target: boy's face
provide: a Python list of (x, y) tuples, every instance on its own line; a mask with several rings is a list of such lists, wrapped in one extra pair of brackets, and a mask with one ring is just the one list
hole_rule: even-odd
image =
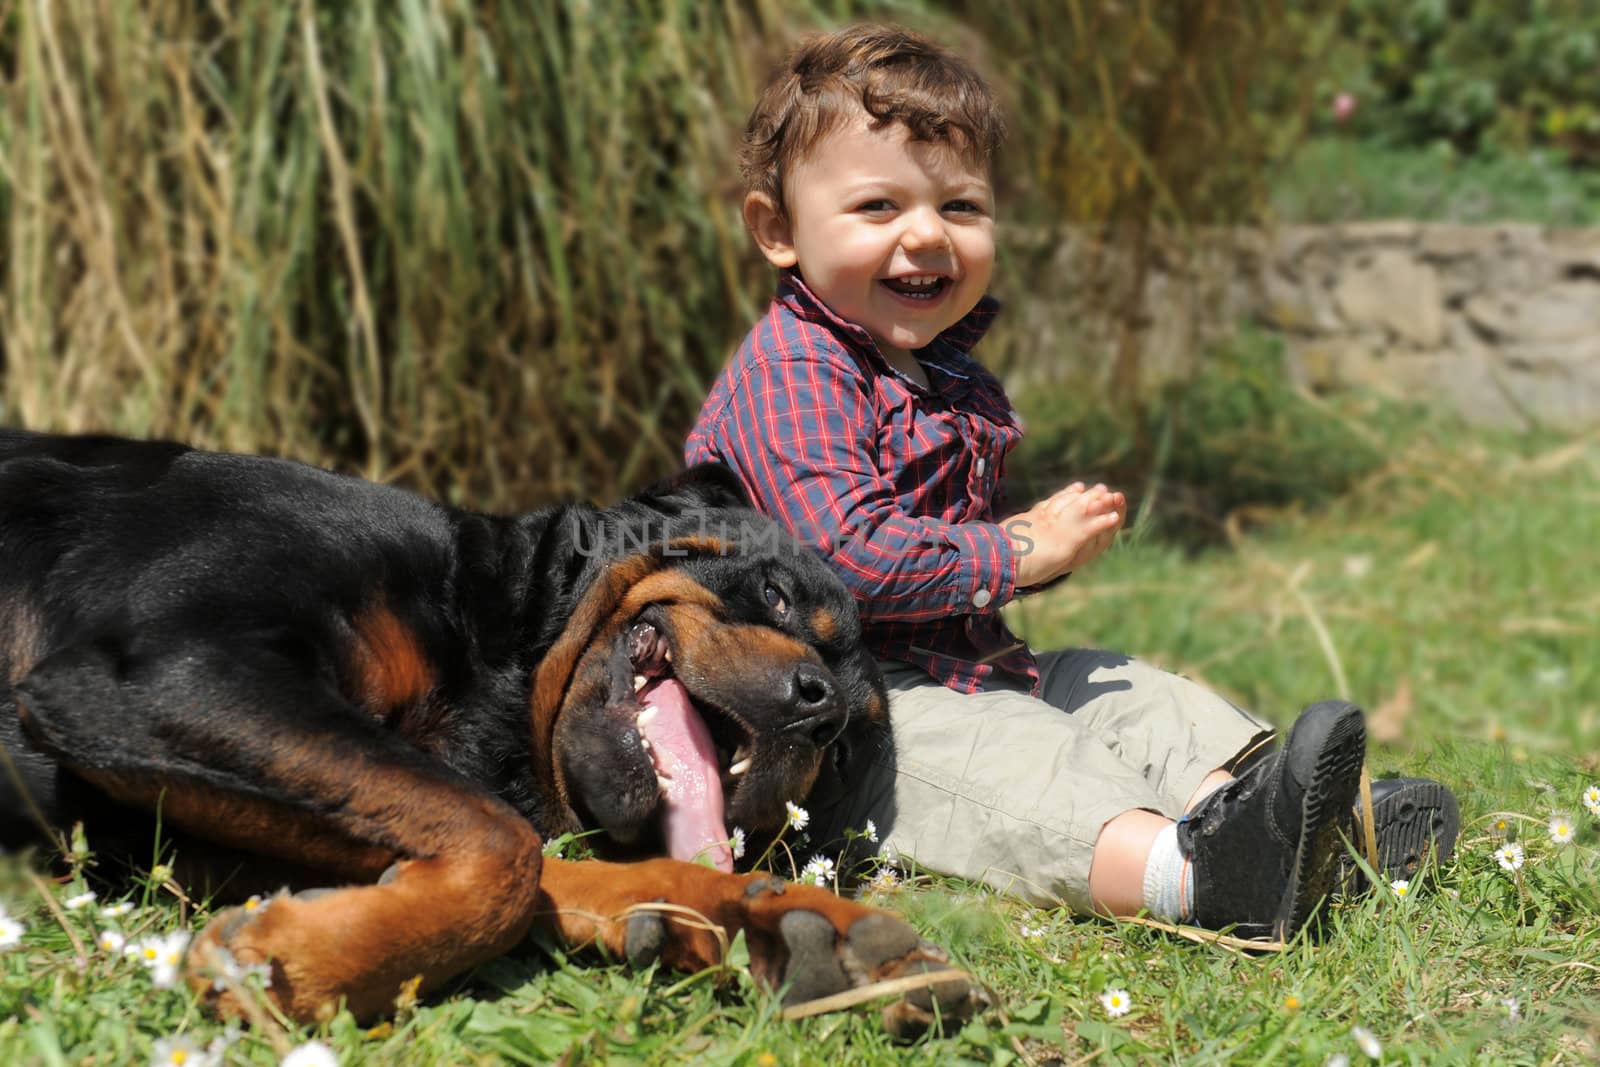
[(865, 115), (826, 134), (783, 180), (789, 217), (782, 220), (768, 198), (752, 193), (745, 203), (746, 220), (768, 260), (781, 268), (797, 266), (809, 288), (839, 316), (868, 330), (881, 347), (904, 350), (922, 347), (969, 312), (987, 290), (994, 262), (994, 204), (990, 180), (947, 145), (910, 142), (906, 128), (896, 125), (872, 130)]

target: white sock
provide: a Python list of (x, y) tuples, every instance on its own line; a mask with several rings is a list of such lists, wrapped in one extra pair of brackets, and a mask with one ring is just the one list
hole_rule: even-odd
[(1158, 834), (1147, 857), (1142, 886), (1142, 902), (1152, 917), (1161, 921), (1180, 923), (1192, 916), (1194, 909), (1195, 881), (1192, 866), (1178, 846), (1175, 823), (1167, 826)]

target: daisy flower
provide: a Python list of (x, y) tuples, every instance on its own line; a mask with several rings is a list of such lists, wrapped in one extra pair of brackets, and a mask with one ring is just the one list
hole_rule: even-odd
[(1523, 866), (1525, 858), (1523, 849), (1519, 844), (1509, 843), (1498, 848), (1494, 854), (1499, 864), (1504, 870), (1511, 871), (1519, 870)]
[(12, 918), (7, 914), (0, 912), (0, 950), (7, 949), (18, 945), (26, 928), (24, 924)]
[(1548, 825), (1549, 832), (1552, 842), (1556, 844), (1568, 844), (1573, 840), (1575, 828), (1570, 816), (1558, 813), (1551, 816)]
[(863, 833), (867, 840), (873, 843), (879, 843), (879, 838), (878, 831), (873, 820), (867, 819)]
[(100, 913), (102, 917), (110, 919), (119, 918), (128, 914), (133, 910), (134, 904), (129, 901), (123, 901), (102, 908)]
[(150, 870), (150, 880), (157, 883), (163, 883), (169, 880), (173, 875), (173, 868), (167, 864), (158, 864)]
[(1131, 999), (1127, 990), (1118, 988), (1107, 988), (1098, 998), (1109, 1017), (1119, 1017), (1127, 1014), (1131, 1009)]
[(1351, 1028), (1351, 1034), (1361, 1052), (1371, 1059), (1376, 1060), (1381, 1058), (1382, 1052), (1381, 1044), (1375, 1035), (1369, 1030), (1358, 1025)]
[(1509, 1021), (1518, 1021), (1521, 1017), (1521, 1010), (1519, 1001), (1514, 997), (1508, 996), (1501, 999), (1501, 1003), (1507, 1011)]
[(869, 885), (873, 890), (882, 891), (896, 891), (900, 885), (900, 877), (898, 871), (892, 866), (885, 865), (878, 868), (870, 880)]
[(821, 856), (813, 856), (804, 867), (801, 873), (801, 879), (810, 881), (819, 886), (826, 886), (832, 882), (836, 873), (835, 863), (832, 859)]
[(1285, 1010), (1292, 1013), (1300, 1010), (1303, 1004), (1298, 997), (1292, 994), (1285, 997), (1283, 1003)]
[(90, 904), (96, 899), (97, 895), (93, 890), (86, 890), (85, 892), (66, 898), (63, 902), (64, 907), (70, 911), (76, 911)]
[(1019, 926), (1019, 932), (1022, 937), (1026, 939), (1036, 939), (1042, 937), (1046, 929), (1042, 926), (1033, 927), (1025, 923), (1021, 923)]
[(264, 963), (241, 965), (230, 951), (222, 949), (215, 953), (213, 988), (219, 992), (225, 990), (231, 984), (242, 984), (250, 977), (260, 978), (262, 988), (271, 988), (271, 974), (270, 967)]
[(1590, 813), (1600, 819), (1600, 785), (1589, 785), (1582, 794), (1583, 803)]
[(155, 936), (144, 939), (130, 947), (127, 951), (141, 961), (151, 973), (153, 985), (157, 988), (169, 988), (176, 984), (179, 969), (191, 935), (188, 931), (180, 929), (164, 936)]
[(96, 944), (99, 949), (110, 954), (117, 954), (122, 952), (126, 946), (126, 940), (123, 934), (113, 929), (107, 929), (100, 932), (96, 938)]
[(732, 832), (729, 844), (731, 854), (734, 860), (738, 860), (744, 856), (746, 848), (746, 835), (742, 828), (736, 827)]
[(258, 894), (249, 896), (243, 903), (242, 908), (244, 911), (253, 913), (263, 908), (267, 902)]
[(1406, 898), (1409, 892), (1409, 880), (1403, 879), (1397, 879), (1390, 882), (1390, 887), (1397, 898)]
[(330, 1047), (319, 1041), (311, 1041), (296, 1047), (283, 1057), (279, 1067), (339, 1067), (339, 1059)]
[(186, 1035), (172, 1036), (155, 1041), (151, 1062), (153, 1067), (212, 1067), (218, 1062), (216, 1056), (209, 1051), (201, 1049), (192, 1038)]
[(1343, 1053), (1335, 1053), (1326, 1060), (1324, 1067), (1349, 1067), (1349, 1057)]
[(809, 814), (806, 809), (798, 806), (792, 802), (786, 800), (785, 804), (787, 812), (787, 825), (798, 831), (805, 829), (809, 822)]
[(1501, 816), (1496, 818), (1492, 824), (1491, 829), (1495, 835), (1503, 837), (1509, 832), (1510, 826), (1509, 818)]

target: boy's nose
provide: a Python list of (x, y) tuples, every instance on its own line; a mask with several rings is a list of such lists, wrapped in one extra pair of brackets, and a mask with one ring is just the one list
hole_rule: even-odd
[(907, 214), (901, 240), (902, 245), (909, 250), (926, 250), (947, 247), (949, 242), (943, 221), (936, 210), (920, 209)]

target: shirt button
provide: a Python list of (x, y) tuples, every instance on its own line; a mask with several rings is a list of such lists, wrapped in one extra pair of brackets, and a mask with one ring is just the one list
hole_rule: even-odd
[(976, 460), (975, 467), (975, 471), (977, 475), (981, 477), (984, 473), (986, 464), (984, 458), (980, 457)]
[(989, 590), (984, 587), (975, 592), (972, 598), (972, 604), (976, 607), (980, 609), (984, 608), (991, 602), (992, 596)]

